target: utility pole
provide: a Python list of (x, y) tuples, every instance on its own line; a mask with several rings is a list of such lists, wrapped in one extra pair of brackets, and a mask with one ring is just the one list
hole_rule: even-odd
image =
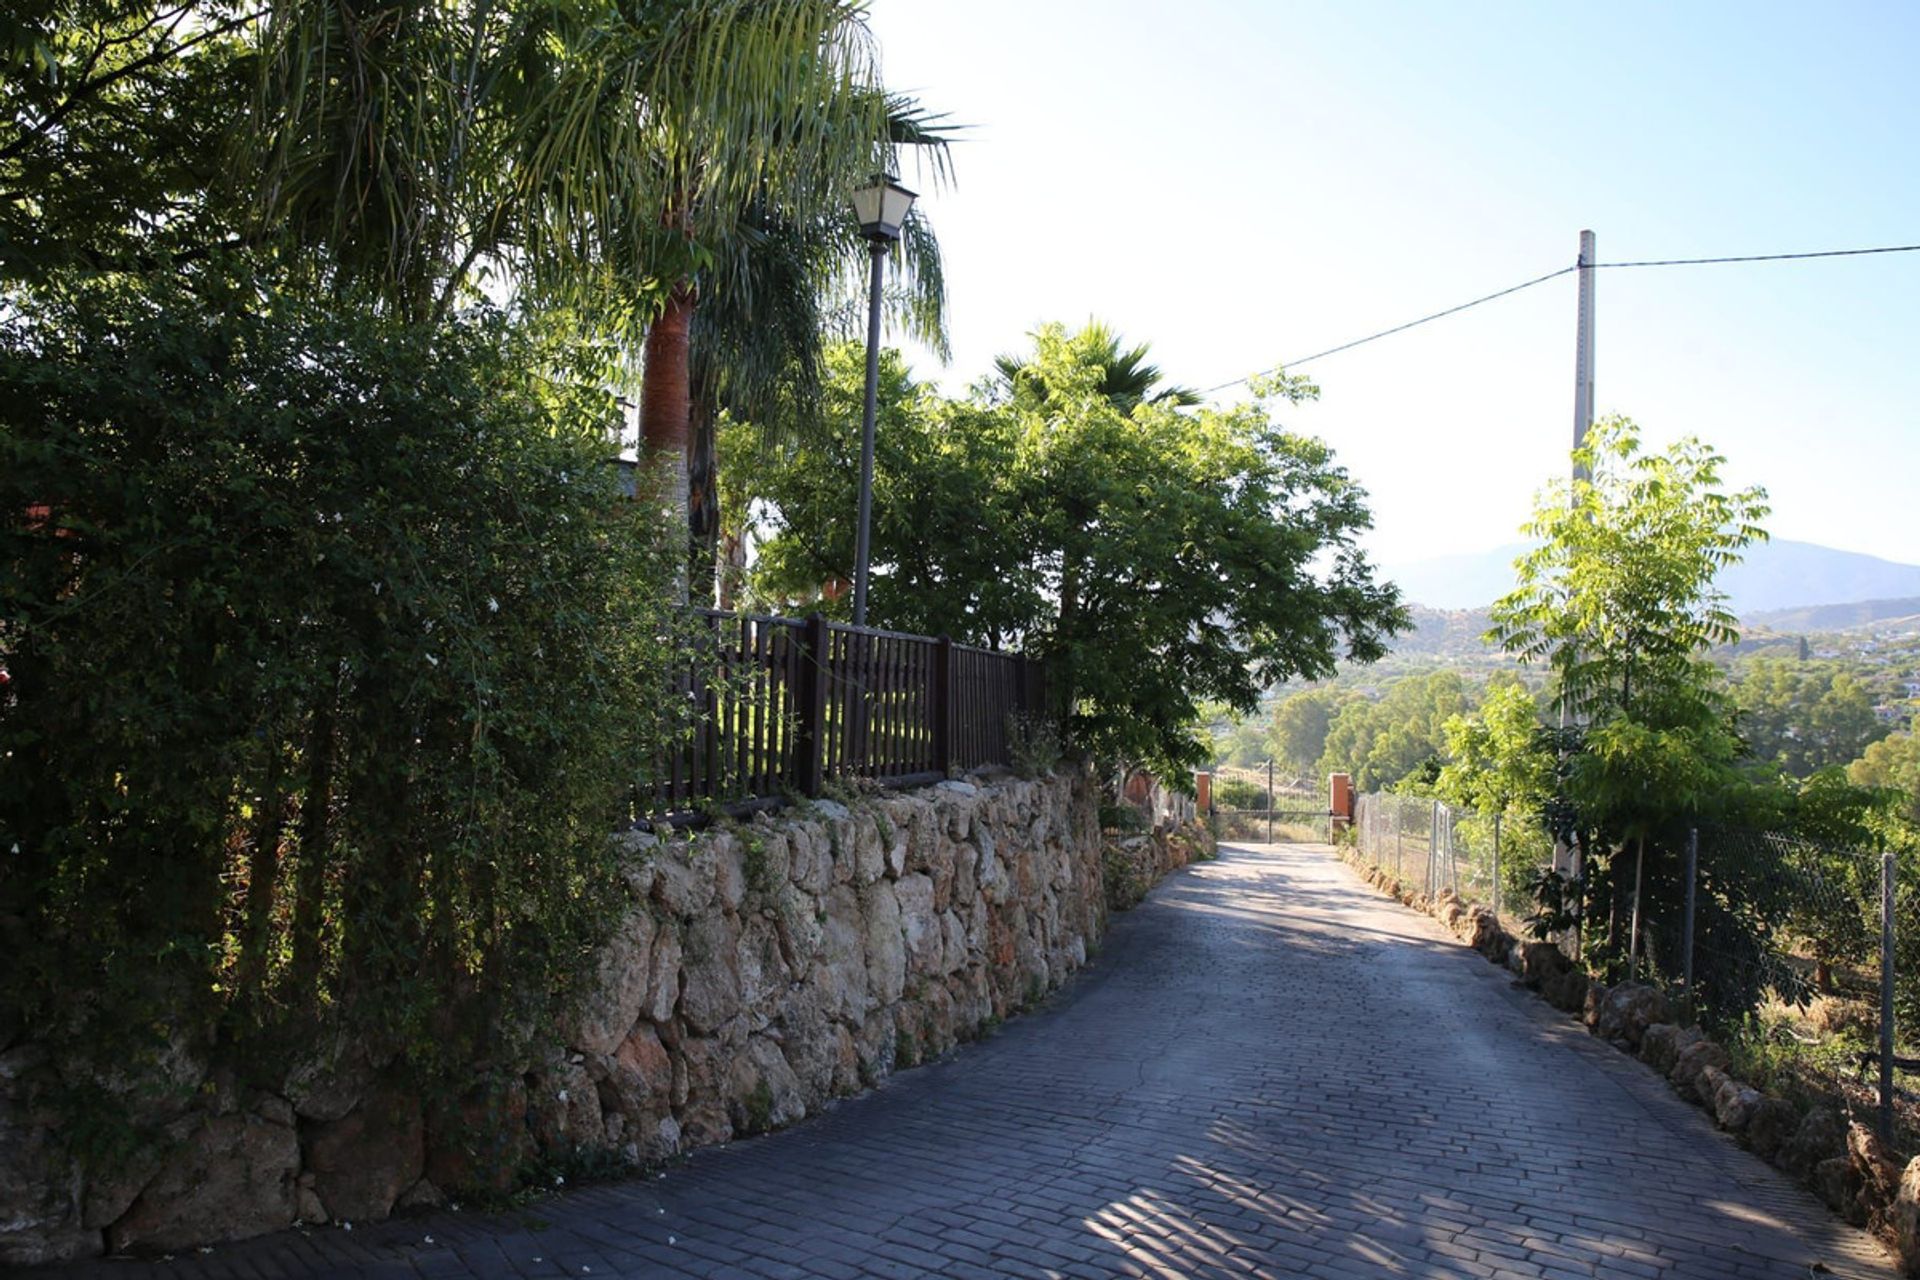
[[(1573, 442), (1575, 450), (1583, 449), (1594, 415), (1594, 351), (1595, 307), (1594, 284), (1595, 236), (1591, 230), (1582, 230), (1579, 241), (1578, 299)], [(1575, 480), (1590, 479), (1585, 468), (1576, 464), (1573, 475)]]
[[(1594, 267), (1596, 259), (1595, 236), (1591, 230), (1581, 230), (1579, 240), (1573, 447), (1576, 454), (1584, 447), (1594, 413), (1594, 348), (1595, 326)], [(1556, 868), (1577, 877), (1581, 870), (1578, 849), (1556, 841), (1554, 863)], [(1591, 479), (1590, 470), (1576, 458), (1572, 468), (1572, 480), (1576, 486), (1582, 481)], [(1571, 720), (1566, 692), (1563, 688), (1560, 700), (1560, 724), (1564, 730)]]

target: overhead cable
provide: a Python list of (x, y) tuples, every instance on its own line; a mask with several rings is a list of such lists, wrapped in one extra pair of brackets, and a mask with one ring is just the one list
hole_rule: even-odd
[[(1251, 374), (1246, 375), (1203, 389), (1201, 395), (1207, 395), (1248, 382), (1252, 379), (1295, 368), (1315, 360), (1352, 349), (1513, 294), (1580, 269), (1583, 264), (1576, 263), (1429, 315)], [(1596, 269), (1639, 268), (1783, 261), (1860, 256), (1920, 251), (1920, 244), (1910, 244), (1828, 251), (1604, 262), (1589, 264)]]

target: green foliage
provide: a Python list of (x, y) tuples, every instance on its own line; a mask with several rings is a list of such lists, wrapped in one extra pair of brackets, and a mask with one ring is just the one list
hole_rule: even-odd
[(1867, 746), (1860, 757), (1847, 765), (1847, 775), (1850, 781), (1862, 786), (1888, 789), (1899, 797), (1902, 815), (1908, 823), (1920, 824), (1920, 738), (1910, 733), (1901, 733), (1883, 739)]
[(1349, 772), (1360, 791), (1382, 790), (1395, 785), (1441, 759), (1446, 747), (1446, 724), (1470, 709), (1472, 695), (1460, 674), (1451, 670), (1438, 670), (1422, 675), (1404, 677), (1387, 685), (1378, 700), (1358, 698), (1347, 701), (1332, 718), (1316, 772), (1323, 776), (1335, 772)]
[(1776, 763), (1791, 776), (1804, 778), (1823, 768), (1848, 764), (1889, 732), (1874, 716), (1874, 698), (1856, 675), (1834, 662), (1795, 662), (1763, 658), (1749, 662), (1734, 689), (1741, 736), (1753, 757)]
[(1043, 714), (1015, 712), (1007, 715), (1006, 740), (1010, 766), (1018, 776), (1028, 779), (1045, 777), (1053, 772), (1065, 757), (1057, 724)]
[[(1195, 730), (1203, 700), (1250, 712), (1263, 688), (1289, 677), (1329, 675), (1337, 653), (1370, 660), (1404, 618), (1392, 588), (1376, 584), (1354, 541), (1369, 522), (1362, 494), (1322, 443), (1282, 431), (1259, 405), (1188, 413), (1168, 399), (1107, 397), (1112, 335), (1096, 327), (1075, 334), (1053, 325), (1040, 330), (1016, 377), (952, 402), (912, 383), (894, 357), (882, 364), (869, 613), (881, 625), (994, 645), (1015, 643), (1045, 658), (1069, 742), (1103, 760), (1140, 764), (1169, 779), (1185, 775), (1209, 754)], [(763, 455), (753, 471), (772, 526), (763, 544), (758, 590), (772, 599), (817, 599), (825, 582), (852, 577), (853, 441), (843, 438)], [(858, 418), (857, 351), (830, 359), (829, 414)]]
[(1681, 893), (1678, 859), (1686, 822), (1721, 811), (1740, 783), (1733, 765), (1742, 752), (1720, 674), (1703, 656), (1711, 646), (1737, 638), (1736, 621), (1713, 583), (1718, 570), (1738, 560), (1741, 549), (1766, 535), (1756, 522), (1767, 513), (1761, 489), (1723, 492), (1720, 472), (1725, 460), (1694, 438), (1683, 439), (1661, 454), (1642, 454), (1635, 424), (1616, 416), (1595, 424), (1574, 460), (1578, 479), (1543, 492), (1527, 530), (1540, 544), (1517, 562), (1518, 585), (1492, 609), (1492, 639), (1523, 662), (1548, 664), (1553, 674), (1555, 699), (1575, 728), (1555, 744), (1554, 797), (1543, 806), (1550, 828), (1577, 841), (1584, 852), (1582, 917), (1590, 910), (1608, 922), (1603, 936), (1583, 928), (1582, 944), (1607, 962), (1624, 953), (1623, 898), (1639, 883), (1647, 900), (1672, 905)]
[(433, 331), (404, 328), (351, 306), (201, 280), (192, 294), (172, 282), (16, 293), (0, 327), (0, 656), (11, 677), (0, 704), (0, 868), (0, 919), (8, 922), (0, 1007), (82, 1055), (137, 1068), (169, 1037), (248, 1058), (334, 1022), (399, 1055), (420, 1078), (458, 1084), (517, 1050), (568, 997), (621, 894), (607, 837), (663, 734), (658, 697), (669, 649), (665, 556), (646, 508), (620, 501), (603, 457), (610, 398), (592, 382), (549, 373), (545, 349), (506, 317), (486, 312)]
[(21, 0), (0, 23), (0, 246), (0, 279), (42, 280), (62, 270), (174, 269), (233, 239), (245, 227), (245, 196), (231, 180), (230, 145), (236, 129), (248, 119), (257, 66), (246, 38), (258, 12), (223, 0), (179, 4), (86, 0)]
[(1269, 805), (1269, 794), (1265, 788), (1255, 783), (1235, 778), (1216, 779), (1213, 790), (1214, 799), (1218, 807), (1226, 809), (1266, 809)]
[(1354, 696), (1336, 688), (1307, 689), (1287, 696), (1277, 702), (1267, 739), (1267, 752), (1293, 774), (1313, 773), (1325, 752), (1334, 719)]
[(1535, 940), (1546, 940), (1575, 927), (1581, 920), (1581, 880), (1549, 866), (1539, 866), (1530, 873), (1525, 882), (1525, 889), (1535, 906), (1525, 919), (1528, 931)]
[(1698, 703), (1706, 680), (1699, 667), (1703, 650), (1737, 637), (1737, 621), (1713, 584), (1717, 571), (1739, 560), (1741, 549), (1767, 536), (1757, 522), (1767, 514), (1764, 491), (1755, 487), (1729, 494), (1721, 490), (1722, 457), (1691, 437), (1658, 454), (1641, 454), (1637, 426), (1620, 416), (1595, 423), (1573, 461), (1584, 478), (1545, 491), (1525, 532), (1540, 543), (1517, 562), (1518, 586), (1494, 605), (1490, 638), (1525, 662), (1545, 662), (1554, 670), (1560, 702), (1575, 718), (1598, 721), (1620, 715), (1672, 722), (1675, 698)]
[(757, 897), (764, 898), (778, 887), (774, 866), (765, 837), (757, 833), (742, 835), (740, 839), (743, 853), (745, 883), (748, 891)]
[(1536, 697), (1521, 684), (1508, 682), (1491, 685), (1477, 713), (1470, 716), (1456, 715), (1444, 724), (1447, 762), (1436, 779), (1436, 794), (1448, 804), (1486, 814), (1540, 812), (1552, 795), (1555, 779), (1553, 740), (1545, 731)]
[(744, 1122), (742, 1132), (749, 1135), (767, 1131), (771, 1126), (775, 1102), (770, 1085), (764, 1077), (757, 1080), (744, 1103)]
[[(1150, 872), (1127, 854), (1118, 844), (1109, 842), (1102, 848), (1102, 866), (1106, 905), (1111, 912), (1123, 912), (1129, 910), (1143, 900), (1152, 887)], [(1038, 996), (1030, 994), (1028, 1004), (1036, 1003)]]

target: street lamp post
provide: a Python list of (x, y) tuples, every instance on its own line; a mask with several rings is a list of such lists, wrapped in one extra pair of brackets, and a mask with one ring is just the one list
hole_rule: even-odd
[(852, 205), (862, 234), (870, 245), (871, 267), (860, 485), (859, 492), (853, 615), (854, 626), (865, 627), (869, 569), (871, 508), (883, 271), (884, 259), (901, 234), (901, 227), (916, 195), (890, 175), (876, 175), (872, 185), (852, 193)]

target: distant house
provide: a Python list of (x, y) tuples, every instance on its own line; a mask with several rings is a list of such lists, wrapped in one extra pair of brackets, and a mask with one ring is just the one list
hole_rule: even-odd
[(1911, 698), (1920, 698), (1920, 679), (1909, 679), (1902, 682), (1902, 687), (1906, 697)]
[(1902, 705), (1882, 703), (1873, 708), (1876, 719), (1882, 723), (1893, 725), (1905, 724), (1911, 716), (1911, 708)]

